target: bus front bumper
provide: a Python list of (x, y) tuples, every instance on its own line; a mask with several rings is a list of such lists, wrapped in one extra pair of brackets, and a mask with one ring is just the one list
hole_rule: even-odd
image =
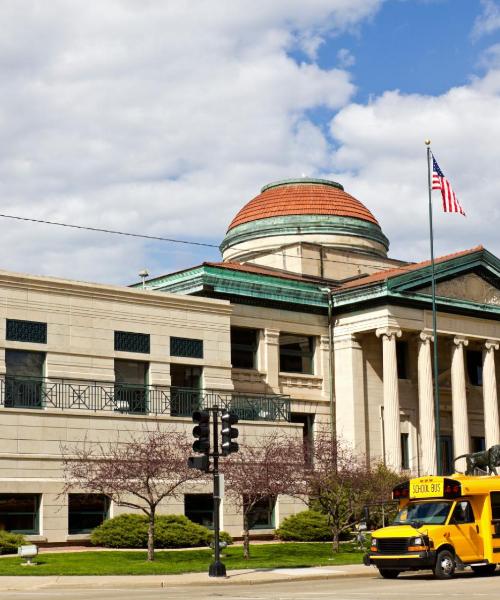
[(413, 570), (425, 569), (434, 567), (436, 559), (436, 552), (433, 550), (428, 551), (396, 555), (388, 555), (376, 553), (364, 554), (363, 561), (366, 566), (374, 565), (380, 569)]

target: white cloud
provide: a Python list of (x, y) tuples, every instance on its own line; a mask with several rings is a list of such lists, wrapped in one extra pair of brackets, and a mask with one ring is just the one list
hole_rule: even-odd
[[(0, 130), (0, 182), (1, 212), (172, 237), (219, 241), (233, 215), (265, 182), (303, 172), (315, 173), (329, 165), (328, 143), (324, 133), (308, 118), (309, 111), (320, 106), (334, 111), (348, 103), (355, 89), (345, 69), (323, 69), (314, 63), (315, 52), (326, 36), (352, 29), (376, 12), (383, 0), (256, 0), (250, 3), (239, 0), (162, 0), (87, 2), (83, 0), (4, 0), (0, 7), (2, 26), (0, 33)], [(193, 254), (182, 248), (145, 244), (123, 238), (87, 234), (2, 220), (1, 267), (104, 281), (128, 281), (145, 265), (163, 270), (187, 265)], [(307, 50), (313, 62), (303, 65), (291, 56), (295, 49)]]
[(491, 34), (500, 28), (500, 5), (494, 0), (481, 0), (482, 12), (476, 19), (472, 31), (472, 37), (476, 39), (484, 35)]
[(332, 176), (343, 182), (347, 190), (360, 199), (373, 211), (392, 243), (391, 254), (399, 258), (428, 258), (427, 167), (424, 139), (431, 138), (436, 157), (444, 173), (451, 182), (467, 213), (467, 219), (455, 214), (445, 214), (441, 212), (439, 191), (434, 193), (436, 236), (436, 252), (441, 254), (482, 244), (499, 255), (498, 226), (500, 219), (500, 205), (498, 201), (500, 152), (498, 141), (500, 137), (500, 71), (492, 70), (483, 79), (476, 79), (469, 85), (453, 88), (441, 96), (405, 95), (397, 91), (387, 92), (366, 105), (352, 104), (340, 110), (331, 123), (331, 132), (339, 146), (333, 158)]
[(354, 65), (356, 61), (354, 56), (349, 49), (345, 48), (341, 48), (337, 53), (337, 60), (338, 58), (339, 67), (344, 68), (348, 68)]

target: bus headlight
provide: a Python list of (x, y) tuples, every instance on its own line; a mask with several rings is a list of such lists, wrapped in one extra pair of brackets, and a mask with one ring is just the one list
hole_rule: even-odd
[(420, 552), (428, 550), (428, 540), (421, 536), (419, 536), (410, 538), (408, 546), (408, 551), (415, 551)]
[(372, 552), (377, 552), (378, 548), (378, 543), (377, 538), (373, 538), (372, 536), (370, 550)]

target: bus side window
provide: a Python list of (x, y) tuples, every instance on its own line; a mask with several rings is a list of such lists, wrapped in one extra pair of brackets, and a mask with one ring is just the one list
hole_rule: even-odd
[(500, 492), (491, 492), (490, 496), (491, 500), (492, 518), (492, 519), (496, 520), (500, 520)]
[(468, 501), (460, 501), (456, 506), (454, 510), (453, 517), (453, 521), (460, 524), (467, 523), (473, 523), (475, 519), (471, 505)]

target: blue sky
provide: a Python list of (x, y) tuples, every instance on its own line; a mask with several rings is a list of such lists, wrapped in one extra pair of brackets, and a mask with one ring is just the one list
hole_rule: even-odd
[[(431, 137), (436, 156), (468, 212), (468, 219), (435, 211), (437, 255), (482, 244), (500, 255), (498, 190), (500, 185), (500, 0), (307, 0), (253, 0), (168, 0), (108, 0), (102, 4), (75, 0), (6, 0), (0, 4), (0, 86), (0, 191), (3, 213), (218, 244), (234, 214), (269, 181), (305, 175), (335, 179), (371, 209), (391, 242), (390, 256), (411, 260), (428, 258), (424, 138)], [(129, 283), (145, 265), (153, 276), (219, 257), (218, 251), (73, 231), (0, 219), (0, 250), (4, 269), (99, 281)]]

